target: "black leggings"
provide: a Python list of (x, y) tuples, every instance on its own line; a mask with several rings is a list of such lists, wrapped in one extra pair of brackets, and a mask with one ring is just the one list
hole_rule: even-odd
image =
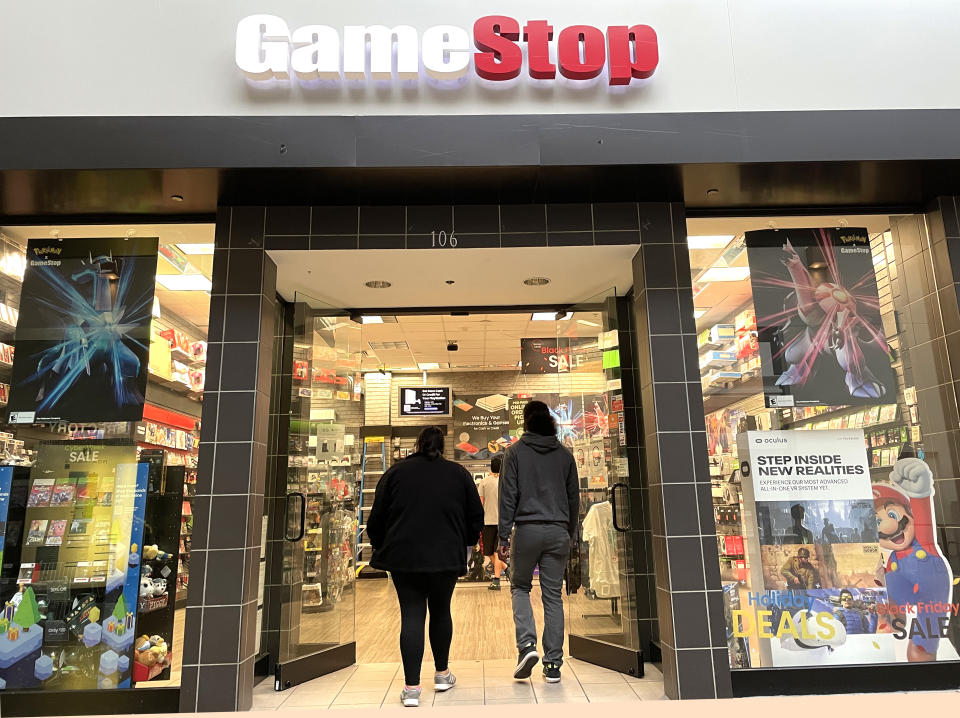
[(429, 638), (437, 672), (447, 671), (448, 666), (449, 650), (453, 632), (453, 627), (450, 609), (451, 599), (458, 577), (456, 573), (420, 573), (392, 572), (392, 580), (398, 596), (401, 613), (400, 647), (406, 685), (413, 686), (420, 684), (420, 672), (424, 650), (424, 627), (428, 606), (430, 615)]

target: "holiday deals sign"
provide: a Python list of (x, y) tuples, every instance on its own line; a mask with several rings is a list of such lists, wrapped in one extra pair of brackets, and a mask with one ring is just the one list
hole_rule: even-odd
[[(731, 613), (732, 642), (747, 640), (751, 666), (796, 666), (952, 660), (957, 653), (947, 637), (950, 617), (957, 607), (951, 603), (950, 575), (933, 538), (932, 515), (924, 511), (933, 490), (930, 469), (918, 458), (900, 458), (889, 477), (870, 476), (863, 431), (850, 429), (830, 431), (749, 431), (738, 436), (744, 491), (749, 579), (739, 592), (739, 604)], [(899, 579), (909, 573), (909, 586)]]

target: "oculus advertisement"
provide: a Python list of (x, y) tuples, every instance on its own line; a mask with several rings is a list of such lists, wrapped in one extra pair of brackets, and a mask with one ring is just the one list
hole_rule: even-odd
[(754, 526), (748, 526), (747, 558), (750, 566), (748, 586), (741, 586), (736, 607), (730, 613), (732, 640), (745, 642), (753, 666), (799, 666), (956, 660), (960, 657), (950, 638), (950, 625), (960, 610), (953, 597), (954, 578), (935, 537), (932, 470), (921, 458), (901, 456), (887, 476), (870, 474), (862, 429), (815, 431), (750, 431), (739, 435), (743, 480), (745, 506), (754, 505)]
[(30, 239), (27, 249), (27, 263), (21, 297), (21, 311), (16, 333), (16, 352), (9, 406), (11, 424), (53, 421), (141, 421), (147, 376), (158, 245), (157, 238), (130, 238), (126, 239), (73, 239), (60, 242)]
[(884, 335), (869, 238), (865, 228), (759, 230), (745, 234), (763, 373), (764, 390), (767, 406), (834, 405), (856, 405), (888, 403), (896, 399), (896, 384), (891, 362), (891, 354)]

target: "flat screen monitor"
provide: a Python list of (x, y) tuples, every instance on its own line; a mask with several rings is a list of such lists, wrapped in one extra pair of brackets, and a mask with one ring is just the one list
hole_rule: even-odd
[(399, 417), (451, 417), (451, 387), (433, 387), (419, 386), (417, 387), (400, 387), (399, 392)]

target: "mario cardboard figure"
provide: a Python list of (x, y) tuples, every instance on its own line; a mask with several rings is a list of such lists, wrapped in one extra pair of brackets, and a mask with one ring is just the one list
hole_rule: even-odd
[[(952, 587), (951, 571), (936, 542), (934, 530), (933, 496), (934, 492), (932, 470), (922, 459), (912, 457), (898, 459), (890, 473), (890, 483), (876, 483), (872, 486), (880, 546), (890, 552), (885, 571), (888, 596), (891, 603), (899, 606), (937, 603), (948, 608)], [(929, 611), (924, 608), (914, 618), (915, 625), (909, 625), (907, 659), (911, 662), (936, 661), (940, 637), (939, 622), (950, 615), (949, 610), (938, 612)]]

